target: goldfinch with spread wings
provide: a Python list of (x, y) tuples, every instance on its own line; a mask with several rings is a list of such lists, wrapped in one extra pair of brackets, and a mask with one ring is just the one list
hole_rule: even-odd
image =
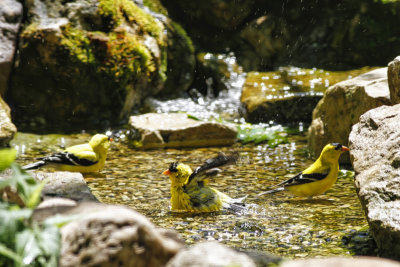
[(207, 160), (203, 165), (199, 167), (193, 172), (191, 168), (188, 165), (176, 162), (172, 163), (168, 169), (163, 172), (164, 175), (168, 175), (171, 181), (171, 185), (170, 189), (171, 195), (171, 207), (173, 211), (206, 212), (212, 212), (224, 209), (235, 211), (240, 211), (244, 206), (243, 202), (245, 198), (233, 199), (227, 195), (215, 189), (208, 186), (208, 177), (215, 175), (219, 172), (218, 167), (236, 162), (238, 155), (234, 154), (227, 156), (221, 152), (218, 156)]
[(110, 144), (111, 138), (103, 134), (95, 134), (88, 143), (72, 146), (67, 148), (62, 152), (56, 153), (46, 157), (38, 158), (40, 161), (23, 166), (23, 169), (29, 170), (32, 169), (37, 169), (41, 167), (46, 166), (57, 170), (75, 172), (88, 173), (100, 171), (104, 166), (107, 154)]
[(339, 169), (339, 165), (338, 161), (341, 154), (349, 150), (348, 148), (338, 143), (331, 143), (324, 147), (318, 159), (310, 166), (302, 172), (291, 178), (276, 185), (276, 189), (264, 192), (257, 195), (260, 196), (266, 194), (274, 193), (286, 190), (297, 196), (310, 198), (323, 193), (333, 186), (338, 177)]

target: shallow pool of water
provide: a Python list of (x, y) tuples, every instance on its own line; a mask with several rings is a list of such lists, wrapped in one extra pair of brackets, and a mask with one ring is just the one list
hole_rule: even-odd
[[(257, 145), (251, 144), (247, 145), (237, 144), (231, 147), (180, 149), (166, 149), (142, 151), (131, 148), (125, 144), (116, 142), (112, 144), (104, 170), (98, 175), (87, 175), (86, 180), (93, 193), (103, 203), (127, 205), (145, 215), (159, 227), (174, 229), (180, 233), (187, 244), (208, 240), (216, 240), (229, 246), (243, 250), (254, 249), (292, 258), (337, 255), (351, 255), (357, 252), (344, 242), (348, 236), (363, 229), (367, 224), (353, 185), (352, 172), (343, 170), (336, 184), (326, 193), (311, 200), (295, 197), (283, 192), (258, 198), (257, 194), (273, 185), (298, 173), (313, 161), (307, 155), (305, 135), (300, 134), (289, 136), (289, 143), (280, 145), (275, 148), (271, 148), (263, 144)], [(219, 151), (228, 152), (234, 150), (239, 151), (241, 158), (236, 165), (225, 168), (222, 174), (210, 182), (214, 187), (234, 198), (248, 195), (247, 203), (254, 204), (243, 215), (224, 212), (205, 214), (177, 214), (170, 211), (169, 178), (161, 174), (173, 160), (188, 164), (194, 168), (202, 164), (205, 159), (215, 156)], [(45, 136), (18, 134), (12, 144), (20, 149), (24, 144), (24, 150), (18, 159), (21, 164), (32, 161), (34, 157), (41, 156), (42, 147), (45, 154), (58, 150), (61, 146), (79, 143), (90, 138), (87, 134), (74, 135), (63, 137), (55, 135)]]

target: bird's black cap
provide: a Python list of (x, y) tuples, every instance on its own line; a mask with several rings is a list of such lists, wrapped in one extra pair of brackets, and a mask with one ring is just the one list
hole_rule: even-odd
[(331, 143), (331, 145), (335, 147), (335, 150), (341, 150), (342, 148), (342, 144), (338, 143)]
[(177, 172), (178, 170), (177, 171), (178, 162), (174, 162), (170, 164), (169, 169), (170, 172)]

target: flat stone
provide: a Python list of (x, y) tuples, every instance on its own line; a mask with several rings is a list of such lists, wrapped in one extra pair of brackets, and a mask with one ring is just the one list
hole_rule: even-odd
[(355, 173), (355, 187), (368, 221), (370, 230), (379, 249), (380, 256), (389, 257), (399, 260), (400, 256), (400, 149), (400, 104), (393, 106), (383, 106), (369, 111), (362, 115), (359, 122), (353, 126), (349, 139), (350, 153), (351, 161), (353, 165)]
[[(348, 139), (352, 126), (357, 123), (361, 115), (371, 109), (384, 105), (389, 105), (391, 104), (387, 78), (387, 68), (380, 68), (361, 75), (349, 80), (340, 82), (332, 86), (325, 92), (324, 96), (313, 111), (312, 122), (308, 130), (308, 144), (310, 152), (315, 157), (319, 155), (326, 143), (337, 142), (344, 145), (348, 145)], [(340, 163), (350, 163), (349, 154), (345, 152), (340, 159)]]
[(185, 147), (191, 147), (214, 146), (230, 145), (234, 143), (236, 139), (237, 133), (236, 129), (230, 126), (221, 123), (200, 121), (189, 118), (187, 114), (179, 113), (160, 114), (156, 113), (150, 113), (131, 117), (130, 118), (129, 123), (136, 135), (135, 140), (140, 144), (141, 148)]

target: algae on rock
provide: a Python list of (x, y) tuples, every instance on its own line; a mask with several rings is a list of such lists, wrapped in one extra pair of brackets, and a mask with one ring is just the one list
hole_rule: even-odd
[(70, 125), (105, 126), (124, 117), (147, 96), (156, 94), (161, 90), (166, 79), (167, 34), (163, 23), (130, 0), (77, 0), (61, 5), (57, 2), (34, 0), (27, 4), (27, 20), (21, 32), (19, 50), (8, 96), (13, 102), (16, 109), (16, 122), (25, 126), (43, 126), (49, 124), (56, 128), (70, 129)]

